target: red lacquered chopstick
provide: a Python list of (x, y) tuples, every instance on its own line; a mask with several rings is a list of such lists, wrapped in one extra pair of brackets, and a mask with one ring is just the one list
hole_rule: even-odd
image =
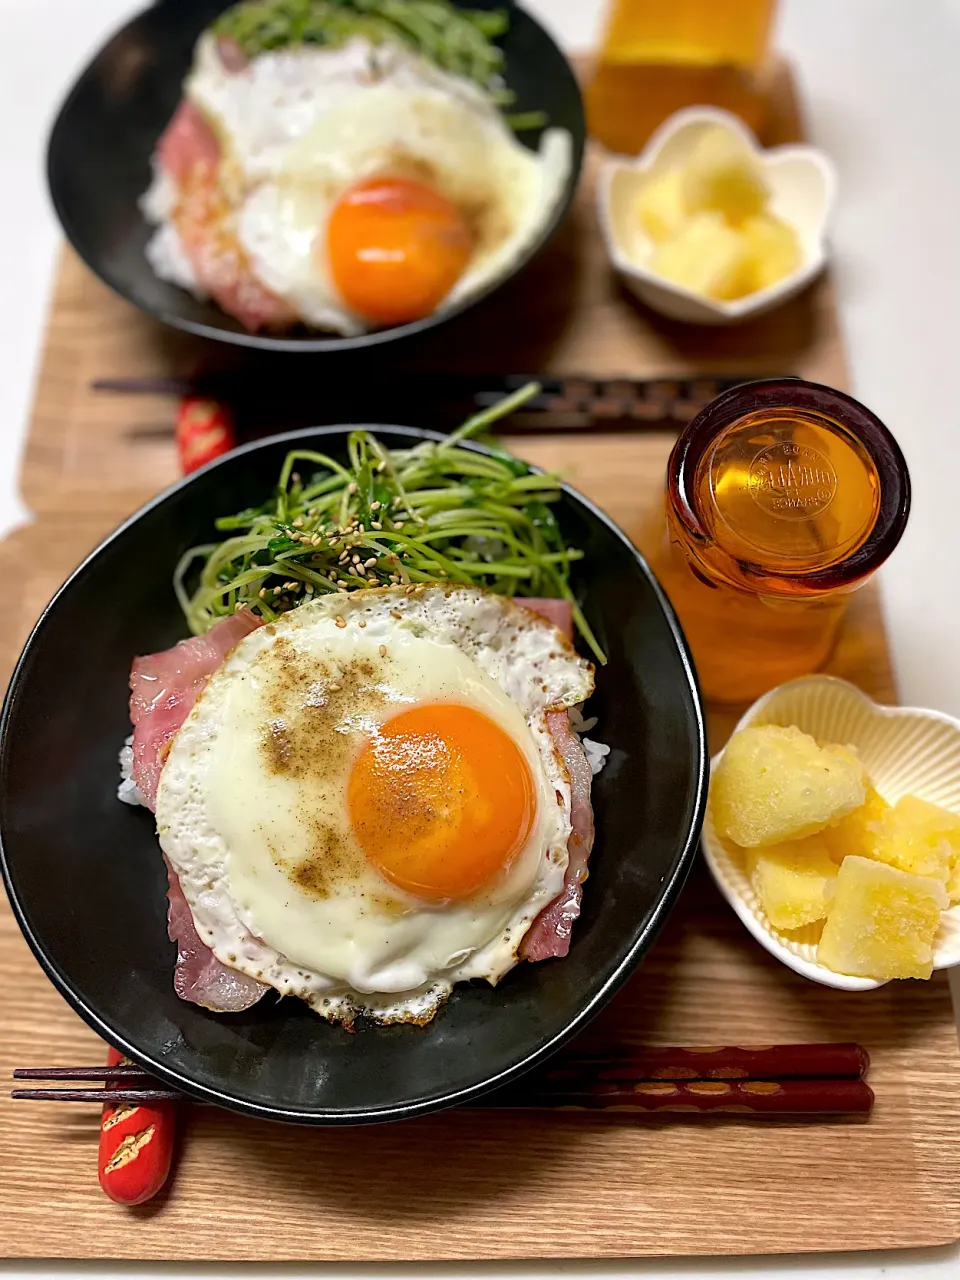
[[(572, 1109), (642, 1113), (660, 1112), (821, 1115), (869, 1113), (875, 1096), (862, 1077), (870, 1063), (866, 1051), (856, 1044), (815, 1044), (758, 1047), (649, 1047), (621, 1048), (603, 1053), (566, 1052), (544, 1068), (478, 1101), (485, 1108)], [(84, 1082), (104, 1081), (105, 1088), (15, 1090), (14, 1098), (51, 1101), (124, 1102), (160, 1102), (177, 1100), (178, 1092), (160, 1087), (153, 1077), (126, 1066), (16, 1069), (15, 1079)]]
[(816, 1079), (701, 1081), (654, 1081), (564, 1085), (538, 1090), (504, 1089), (484, 1100), (488, 1106), (505, 1108), (583, 1110), (641, 1114), (658, 1112), (729, 1113), (768, 1115), (828, 1115), (869, 1113), (874, 1103), (874, 1091), (861, 1079), (820, 1077)]
[(796, 1078), (861, 1078), (869, 1068), (869, 1054), (855, 1043), (812, 1043), (748, 1047), (735, 1046), (687, 1047), (623, 1046), (611, 1051), (589, 1053), (570, 1051), (553, 1060), (546, 1069), (548, 1079), (568, 1079), (588, 1077), (606, 1081), (625, 1080), (772, 1080)]

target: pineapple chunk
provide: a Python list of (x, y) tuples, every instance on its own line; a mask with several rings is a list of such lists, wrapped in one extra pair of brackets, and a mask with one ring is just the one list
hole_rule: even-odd
[(740, 229), (745, 240), (748, 254), (751, 292), (766, 288), (795, 271), (801, 262), (801, 249), (796, 230), (769, 212), (746, 218)]
[(748, 146), (740, 137), (721, 127), (715, 126), (703, 131), (682, 169), (682, 195), (685, 206), (692, 213), (699, 211), (717, 211), (735, 224), (762, 212), (770, 193), (759, 164)]
[(636, 202), (636, 212), (640, 223), (647, 235), (655, 242), (665, 240), (677, 232), (686, 216), (686, 211), (681, 198), (681, 175), (679, 170), (672, 170), (651, 179), (644, 187)]
[(688, 217), (671, 237), (661, 242), (654, 251), (649, 262), (649, 270), (694, 292), (723, 300), (737, 298), (751, 291), (749, 272), (749, 257), (745, 240), (739, 233), (728, 225), (721, 214), (716, 212), (701, 212)]
[(752, 881), (768, 920), (774, 928), (793, 930), (826, 918), (829, 895), (839, 870), (819, 835), (753, 851), (749, 856), (753, 864)]
[(885, 814), (870, 856), (897, 868), (917, 875), (934, 877), (949, 886), (948, 891), (953, 902), (960, 896), (960, 816), (914, 796), (905, 796)]
[(821, 833), (824, 842), (837, 864), (846, 856), (852, 854), (869, 857), (876, 857), (876, 847), (880, 828), (885, 816), (890, 811), (890, 806), (873, 787), (868, 787), (865, 803), (832, 826), (827, 828)]
[(824, 748), (797, 727), (768, 726), (746, 728), (733, 735), (712, 778), (711, 791), (713, 820), (719, 834), (744, 847), (767, 846), (812, 835), (865, 803), (866, 781), (861, 763), (851, 751), (841, 747)]
[(818, 948), (818, 961), (836, 972), (880, 980), (911, 977), (928, 979), (932, 973), (934, 939), (940, 923), (940, 914), (949, 904), (944, 888), (933, 878), (917, 876), (859, 856), (846, 857), (838, 871), (832, 900)]

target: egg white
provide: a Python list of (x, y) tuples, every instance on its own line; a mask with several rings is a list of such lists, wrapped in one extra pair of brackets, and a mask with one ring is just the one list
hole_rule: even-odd
[[(156, 810), (161, 846), (175, 868), (203, 939), (222, 962), (307, 1001), (327, 1018), (349, 1022), (360, 1011), (380, 1021), (428, 1019), (458, 981), (482, 977), (494, 983), (516, 963), (518, 945), (535, 917), (562, 889), (570, 830), (570, 783), (547, 727), (546, 711), (583, 702), (592, 689), (592, 671), (550, 623), (498, 596), (468, 588), (428, 586), (411, 595), (391, 588), (322, 598), (245, 637), (210, 681), (175, 740), (160, 780)], [(509, 869), (466, 901), (433, 905), (389, 884), (352, 844), (343, 791), (352, 754), (378, 724), (411, 704), (450, 700), (474, 707), (496, 721), (524, 753), (535, 783), (538, 807), (531, 835)], [(280, 775), (265, 765), (265, 740), (278, 722), (291, 730), (283, 750), (300, 750), (319, 767)], [(336, 856), (321, 852), (322, 888), (292, 873), (315, 855), (319, 814), (325, 831), (337, 830)], [(328, 737), (293, 740), (296, 708), (310, 708), (307, 723), (339, 736), (331, 757)]]
[(238, 216), (238, 236), (258, 277), (274, 292), (288, 300), (308, 321), (355, 333), (366, 327), (362, 317), (351, 315), (336, 294), (325, 249), (331, 208), (340, 194), (362, 180), (383, 174), (421, 179), (468, 216), (477, 242), (467, 267), (438, 309), (449, 308), (480, 292), (512, 266), (538, 236), (560, 196), (570, 165), (570, 138), (564, 130), (547, 131), (539, 155), (519, 144), (494, 109), (484, 102), (469, 102), (440, 88), (382, 83), (345, 97), (323, 114), (308, 132), (285, 150), (279, 177), (261, 184), (245, 201)]

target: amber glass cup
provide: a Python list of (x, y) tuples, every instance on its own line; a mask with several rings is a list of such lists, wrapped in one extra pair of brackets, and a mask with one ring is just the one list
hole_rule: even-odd
[(750, 701), (782, 681), (820, 669), (831, 655), (848, 598), (889, 556), (903, 533), (910, 506), (909, 474), (898, 444), (877, 417), (854, 399), (836, 390), (795, 378), (746, 383), (717, 397), (692, 420), (674, 447), (668, 465), (665, 517), (643, 542), (646, 555), (671, 599), (690, 642), (705, 697), (722, 702)]

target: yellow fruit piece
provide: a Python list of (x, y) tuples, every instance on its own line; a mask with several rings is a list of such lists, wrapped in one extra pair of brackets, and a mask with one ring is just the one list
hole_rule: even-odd
[(835, 881), (833, 897), (818, 948), (818, 961), (836, 972), (880, 980), (911, 977), (927, 979), (932, 973), (933, 944), (940, 922), (940, 915), (949, 903), (942, 885), (932, 878), (919, 876), (858, 856), (849, 856), (842, 862)]
[(768, 920), (774, 928), (790, 930), (801, 928), (826, 917), (829, 893), (838, 873), (838, 868), (819, 835), (802, 840), (790, 842), (752, 851), (749, 856), (753, 865), (752, 881)]
[(870, 856), (897, 868), (917, 875), (932, 876), (949, 886), (948, 891), (952, 901), (960, 896), (960, 816), (912, 795), (903, 798), (885, 814)]
[(687, 214), (681, 198), (681, 175), (679, 170), (671, 170), (647, 182), (636, 202), (636, 212), (640, 223), (646, 233), (653, 241), (660, 242), (677, 233)]
[(873, 787), (868, 787), (865, 803), (842, 819), (836, 825), (826, 828), (820, 835), (836, 862), (841, 862), (845, 856), (852, 855), (874, 857), (881, 824), (891, 807)]
[(697, 293), (721, 300), (735, 299), (751, 291), (748, 254), (744, 238), (728, 224), (718, 212), (701, 212), (688, 217), (674, 234), (659, 244), (651, 256), (649, 266), (651, 271)]
[(850, 750), (840, 747), (823, 747), (797, 727), (768, 726), (746, 728), (733, 735), (727, 746), (711, 782), (712, 815), (718, 833), (744, 847), (768, 846), (814, 834), (865, 803), (866, 780), (862, 764)]
[(692, 213), (699, 211), (717, 211), (734, 224), (762, 212), (770, 193), (759, 163), (746, 143), (736, 135), (721, 127), (715, 126), (704, 131), (694, 146), (682, 170), (682, 198), (687, 209)]
[(752, 291), (756, 291), (770, 286), (795, 271), (801, 263), (802, 256), (799, 238), (795, 230), (785, 222), (771, 214), (763, 213), (746, 219), (740, 229), (746, 243), (746, 248), (749, 259), (749, 274)]

